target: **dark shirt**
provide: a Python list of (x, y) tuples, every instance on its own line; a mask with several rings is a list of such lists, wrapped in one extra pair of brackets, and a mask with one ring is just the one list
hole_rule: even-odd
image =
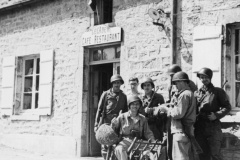
[[(167, 119), (166, 114), (160, 116), (158, 115), (154, 115), (154, 109), (158, 107), (159, 103), (160, 105), (164, 103), (165, 103), (164, 100), (163, 96), (160, 94), (156, 93), (154, 96), (151, 102), (151, 99), (144, 95), (141, 98), (143, 103), (143, 107), (140, 109), (140, 113), (147, 117), (147, 121), (148, 119), (148, 124), (150, 128), (153, 133), (155, 138), (162, 141), (163, 133), (166, 129), (165, 130), (166, 117)], [(151, 113), (145, 113), (145, 108), (147, 107), (151, 108)], [(155, 93), (153, 91), (151, 97)], [(151, 103), (152, 104), (149, 105), (150, 101)]]
[(95, 120), (95, 127), (98, 127), (100, 120), (101, 119), (103, 115), (102, 113), (105, 113), (102, 123), (111, 123), (111, 121), (113, 118), (118, 116), (120, 111), (122, 110), (122, 114), (123, 113), (128, 111), (127, 101), (127, 97), (126, 96), (121, 90), (117, 93), (112, 92), (112, 89), (110, 89), (102, 94), (98, 104), (98, 107)]
[(208, 117), (205, 115), (209, 115), (212, 111), (215, 114), (218, 119), (220, 119), (224, 117), (225, 115), (229, 113), (231, 109), (231, 105), (229, 101), (228, 97), (226, 93), (223, 89), (216, 87), (214, 87), (211, 83), (207, 86), (204, 86), (194, 93), (194, 96), (197, 98), (198, 114), (200, 117), (201, 118)]

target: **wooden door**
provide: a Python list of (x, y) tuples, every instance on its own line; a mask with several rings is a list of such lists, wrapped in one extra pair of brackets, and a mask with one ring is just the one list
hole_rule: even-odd
[(101, 148), (100, 144), (96, 141), (94, 130), (94, 126), (95, 120), (98, 104), (98, 102), (103, 91), (107, 91), (110, 87), (111, 89), (110, 79), (113, 73), (113, 64), (111, 63), (107, 64), (104, 64), (91, 66), (91, 84), (90, 103), (90, 123), (89, 127), (90, 135), (90, 156), (100, 156), (101, 154)]

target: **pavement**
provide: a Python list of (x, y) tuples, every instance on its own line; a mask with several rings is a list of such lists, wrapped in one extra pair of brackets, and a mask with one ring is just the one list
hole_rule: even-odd
[(103, 160), (103, 158), (101, 157), (80, 157), (78, 158), (73, 156), (59, 155), (42, 155), (26, 151), (22, 150), (15, 149), (0, 145), (0, 160)]

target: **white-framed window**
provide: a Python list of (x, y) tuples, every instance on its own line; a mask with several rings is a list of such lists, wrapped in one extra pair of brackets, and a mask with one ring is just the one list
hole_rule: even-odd
[(2, 83), (1, 106), (1, 115), (10, 116), (12, 117), (12, 120), (39, 120), (39, 115), (51, 115), (52, 95), (53, 66), (54, 54), (53, 50), (47, 50), (41, 52), (37, 54), (28, 55), (20, 57), (11, 56), (7, 56), (3, 58), (2, 72)]
[(240, 110), (240, 25), (235, 25), (231, 30), (232, 34), (231, 39), (231, 57), (232, 61), (231, 66), (231, 71), (232, 77), (231, 75), (232, 81), (232, 99), (231, 97), (232, 108), (233, 112), (239, 112)]
[(23, 64), (22, 87), (22, 91), (21, 110), (24, 111), (29, 110), (33, 110), (38, 108), (39, 90), (40, 69), (40, 56), (38, 55), (34, 56), (28, 56), (23, 58)]

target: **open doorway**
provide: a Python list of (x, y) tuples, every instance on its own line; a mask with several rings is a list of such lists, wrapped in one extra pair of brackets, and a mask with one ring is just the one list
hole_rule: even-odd
[(111, 86), (110, 79), (113, 74), (114, 63), (105, 63), (107, 64), (92, 65), (90, 68), (91, 73), (90, 74), (91, 84), (90, 103), (90, 110), (89, 114), (90, 120), (89, 130), (90, 136), (89, 134), (90, 140), (90, 156), (100, 156), (101, 154), (101, 147), (99, 143), (97, 142), (95, 138), (94, 127), (95, 118), (98, 106), (98, 102), (103, 91), (107, 91)]

